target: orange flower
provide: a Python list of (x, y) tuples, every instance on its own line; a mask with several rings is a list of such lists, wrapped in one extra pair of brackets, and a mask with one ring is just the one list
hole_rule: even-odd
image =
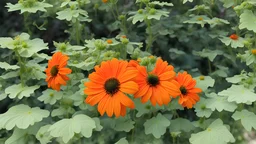
[(134, 97), (137, 98), (141, 97), (141, 102), (144, 103), (148, 101), (150, 99), (151, 102), (154, 107), (158, 102), (158, 105), (168, 104), (171, 100), (171, 96), (176, 97), (179, 93), (180, 92), (172, 87), (174, 86), (175, 88), (175, 85), (171, 83), (171, 82), (175, 76), (174, 68), (165, 61), (165, 63), (161, 58), (157, 59), (157, 60), (155, 68), (150, 72), (148, 73), (145, 66), (137, 66), (139, 73), (136, 80), (139, 86), (139, 92), (135, 93)]
[(109, 1), (107, 0), (102, 0), (103, 3), (107, 3)]
[(112, 44), (114, 42), (110, 39), (108, 39), (107, 42), (108, 44)]
[(253, 55), (256, 55), (256, 49), (252, 49), (251, 52)]
[(129, 67), (133, 69), (138, 69), (136, 68), (139, 64), (139, 62), (135, 60), (130, 60), (128, 64)]
[(102, 116), (106, 112), (110, 118), (113, 114), (117, 117), (121, 116), (125, 116), (126, 112), (126, 106), (132, 109), (135, 108), (135, 103), (125, 94), (135, 94), (138, 90), (138, 85), (134, 81), (134, 80), (138, 73), (137, 69), (132, 69), (128, 66), (128, 62), (122, 60), (118, 60), (114, 58), (112, 60), (106, 61), (101, 63), (101, 66), (95, 66), (95, 71), (88, 76), (90, 81), (85, 83), (86, 89), (85, 87), (84, 93), (88, 95), (84, 101), (92, 106), (98, 104), (98, 110)]
[(72, 71), (71, 69), (67, 68), (66, 69), (67, 62), (69, 58), (69, 57), (65, 55), (60, 52), (56, 52), (48, 62), (48, 67), (45, 71), (47, 76), (46, 81), (48, 83), (48, 87), (50, 87), (58, 91), (60, 90), (60, 86), (62, 85), (66, 85), (66, 81), (70, 80), (69, 79), (66, 75), (71, 73)]
[(127, 38), (127, 36), (125, 35), (120, 36), (123, 38)]
[(235, 34), (231, 34), (233, 35), (230, 35), (230, 39), (234, 40), (238, 40), (239, 37)]
[(183, 107), (192, 108), (195, 103), (200, 100), (200, 96), (199, 98), (198, 93), (202, 92), (203, 91), (199, 88), (195, 88), (196, 82), (196, 80), (192, 79), (192, 76), (186, 72), (182, 72), (184, 73), (178, 73), (177, 77), (171, 82), (176, 85), (177, 90), (179, 90), (179, 97), (180, 95), (179, 101), (179, 105), (180, 103)]

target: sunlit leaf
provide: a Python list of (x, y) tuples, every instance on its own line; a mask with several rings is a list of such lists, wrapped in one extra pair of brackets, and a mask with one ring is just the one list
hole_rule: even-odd
[(242, 29), (247, 28), (245, 29), (251, 30), (255, 32), (256, 32), (256, 26), (255, 28), (256, 21), (256, 17), (254, 13), (250, 10), (245, 10), (240, 16), (240, 23), (239, 28)]
[(29, 127), (31, 125), (35, 125), (33, 124), (40, 121), (44, 118), (45, 118), (49, 116), (49, 111), (45, 110), (43, 110), (37, 107), (33, 108), (30, 108), (29, 106), (22, 104), (11, 107), (6, 113), (0, 115), (0, 128), (4, 128), (8, 130), (10, 130), (14, 128), (15, 126), (21, 129), (25, 129)]
[(234, 102), (228, 102), (227, 98), (229, 97), (225, 96), (219, 96), (215, 93), (211, 93), (210, 95), (211, 95), (207, 100), (207, 105), (205, 106), (213, 111), (216, 110), (219, 112), (223, 111), (223, 110), (231, 112), (234, 112), (237, 107), (236, 103)]
[(15, 70), (21, 68), (19, 66), (15, 65), (11, 65), (5, 62), (0, 62), (0, 68), (7, 70)]
[(223, 122), (219, 119), (217, 119), (204, 131), (194, 134), (192, 134), (190, 139), (189, 140), (191, 144), (202, 144), (206, 142), (208, 143), (206, 144), (225, 144), (231, 142), (235, 142), (235, 140), (233, 136), (229, 131), (225, 125), (223, 125)]
[(255, 101), (256, 101), (256, 94), (250, 90), (246, 88), (242, 85), (234, 85), (234, 83), (231, 87), (226, 90), (224, 90), (218, 93), (218, 95), (225, 96), (229, 97), (228, 98), (229, 103), (230, 102), (243, 103), (251, 103)]
[(8, 96), (12, 99), (16, 98), (16, 97), (20, 99), (22, 99), (24, 97), (30, 97), (30, 95), (34, 93), (34, 91), (40, 87), (39, 85), (35, 85), (30, 87), (26, 86), (22, 86), (22, 84), (17, 84), (19, 85), (13, 85), (5, 89), (5, 93), (9, 95)]
[(79, 114), (70, 119), (63, 119), (57, 122), (50, 126), (49, 131), (51, 136), (55, 137), (59, 137), (62, 138), (63, 142), (67, 143), (73, 137), (75, 133), (81, 133), (84, 137), (88, 138), (91, 137), (92, 133), (92, 130), (97, 127), (96, 126), (95, 121), (91, 118), (85, 115), (81, 114)]
[(253, 127), (255, 130), (256, 128), (256, 122), (255, 124), (256, 119), (256, 115), (254, 113), (244, 109), (245, 110), (240, 111), (236, 111), (232, 116), (233, 119), (237, 121), (237, 120), (241, 120), (241, 123), (247, 131), (251, 131)]
[(63, 95), (63, 93), (61, 92), (50, 89), (48, 89), (42, 92), (43, 93), (39, 98), (38, 96), (38, 100), (44, 102), (46, 104), (50, 104), (52, 105), (56, 103), (56, 101), (61, 99)]

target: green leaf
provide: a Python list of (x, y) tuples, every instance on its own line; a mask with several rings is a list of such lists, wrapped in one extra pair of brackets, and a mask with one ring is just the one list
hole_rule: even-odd
[(0, 78), (5, 79), (13, 78), (18, 76), (19, 75), (19, 71), (10, 71), (12, 72), (5, 73), (5, 74), (0, 76)]
[(37, 122), (42, 121), (42, 119), (48, 117), (49, 115), (49, 111), (45, 110), (41, 110), (39, 107), (31, 108), (30, 107), (26, 105), (21, 104), (12, 107), (5, 113), (0, 115), (0, 128), (4, 128), (8, 130), (10, 130), (14, 128), (15, 126), (21, 129), (25, 129)]
[(233, 0), (219, 0), (225, 4), (223, 6), (226, 8), (228, 8), (235, 5), (235, 1)]
[(223, 53), (223, 51), (218, 50), (214, 50), (204, 49), (201, 51), (193, 51), (193, 54), (203, 57), (208, 58), (212, 63), (213, 61), (216, 57), (218, 55), (222, 55)]
[(26, 1), (21, 1), (23, 2), (20, 2), (14, 5), (10, 3), (9, 4), (8, 2), (6, 7), (10, 8), (8, 10), (8, 12), (20, 10), (21, 12), (21, 14), (25, 12), (34, 13), (38, 12), (36, 11), (41, 11), (46, 12), (46, 8), (52, 7), (54, 6), (47, 3), (38, 1), (33, 1), (33, 4), (29, 5), (31, 6), (26, 6)]
[(185, 132), (189, 132), (195, 128), (193, 124), (188, 120), (183, 118), (178, 118), (170, 121), (171, 123), (169, 127), (170, 132), (179, 132), (183, 131)]
[(233, 77), (229, 77), (225, 79), (230, 83), (236, 84), (242, 81), (243, 80), (248, 78), (247, 74), (246, 73), (242, 73), (238, 75), (234, 75)]
[(52, 137), (52, 135), (51, 137), (48, 131), (48, 129), (49, 129), (51, 125), (44, 125), (46, 126), (42, 126), (38, 131), (36, 135), (37, 140), (39, 140), (41, 144), (46, 144), (52, 142), (50, 141)]
[(207, 103), (206, 107), (212, 110), (212, 111), (217, 110), (219, 112), (223, 111), (224, 110), (231, 112), (234, 112), (237, 107), (236, 103), (234, 102), (228, 102), (227, 98), (229, 97), (225, 96), (219, 96), (215, 93), (208, 94), (210, 95), (210, 98), (207, 99)]
[(122, 117), (120, 118), (115, 119), (115, 124), (114, 129), (117, 131), (123, 131), (128, 132), (132, 129), (134, 128), (134, 123), (136, 123), (129, 118), (124, 118)]
[(218, 93), (218, 95), (225, 96), (229, 97), (228, 98), (229, 103), (230, 102), (243, 103), (251, 103), (255, 101), (256, 101), (256, 94), (250, 90), (245, 88), (243, 85), (234, 85), (234, 83), (231, 87), (226, 90), (224, 90)]
[(30, 97), (30, 95), (34, 93), (34, 91), (40, 87), (39, 85), (31, 86), (32, 87), (24, 86), (24, 87), (20, 84), (16, 85), (13, 85), (5, 89), (5, 93), (8, 94), (9, 98), (13, 99), (17, 97), (20, 99), (22, 99), (24, 97)]
[(221, 41), (222, 42), (227, 46), (231, 45), (232, 48), (244, 47), (244, 39), (242, 37), (238, 37), (238, 39), (236, 40), (234, 40), (229, 37), (226, 37), (222, 36), (219, 38)]
[(8, 63), (4, 62), (0, 62), (0, 68), (7, 70), (15, 70), (21, 68), (19, 66), (15, 65), (9, 65)]
[(215, 80), (209, 76), (199, 76), (194, 78), (196, 81), (196, 87), (203, 89), (202, 90), (202, 91), (206, 91), (208, 88), (209, 87), (213, 87), (215, 82)]
[(122, 138), (117, 142), (114, 144), (129, 144), (125, 137), (123, 138)]
[(27, 138), (26, 140), (27, 131), (28, 130), (26, 130), (15, 128), (13, 133), (11, 137), (8, 138), (5, 142), (5, 144), (27, 144)]
[(196, 24), (200, 24), (202, 28), (203, 26), (204, 28), (204, 25), (208, 22), (204, 20), (210, 20), (210, 18), (205, 15), (199, 15), (197, 16), (193, 15), (190, 19), (183, 22), (183, 23)]
[(156, 138), (160, 138), (164, 133), (165, 135), (166, 129), (170, 124), (170, 121), (165, 117), (161, 114), (160, 113), (156, 116), (158, 117), (154, 117), (148, 120), (144, 123), (145, 130), (145, 134), (154, 134), (152, 135)]
[(162, 6), (173, 6), (173, 4), (172, 3), (164, 2), (154, 1), (149, 3), (152, 4)]
[(96, 126), (95, 130), (97, 131), (101, 131), (103, 127), (100, 125), (100, 119), (96, 117), (92, 119), (95, 121)]
[(255, 32), (256, 32), (256, 26), (255, 28), (256, 22), (256, 17), (254, 13), (250, 10), (245, 10), (240, 16), (240, 22), (239, 29), (243, 29), (245, 28), (249, 30), (251, 30)]
[(206, 117), (206, 118), (210, 117), (210, 116), (212, 113), (211, 109), (206, 108), (206, 105), (208, 105), (207, 100), (205, 98), (201, 97), (199, 102), (194, 106), (196, 114), (198, 117)]
[(88, 138), (91, 137), (93, 128), (96, 128), (96, 125), (94, 120), (86, 115), (80, 114), (79, 114), (70, 119), (63, 119), (53, 124), (49, 129), (50, 135), (54, 137), (58, 137), (62, 138), (63, 142), (68, 143), (68, 141), (72, 139), (75, 133), (81, 133), (84, 137)]
[(190, 139), (189, 140), (191, 144), (202, 144), (206, 142), (208, 143), (206, 144), (225, 144), (231, 142), (235, 142), (235, 140), (233, 136), (229, 131), (225, 125), (223, 125), (223, 122), (219, 119), (217, 119), (204, 131), (194, 134), (192, 134)]
[(188, 2), (193, 2), (193, 0), (183, 0), (183, 4), (187, 3)]
[(39, 98), (38, 96), (38, 100), (44, 102), (46, 104), (50, 104), (52, 105), (56, 103), (56, 101), (61, 99), (63, 95), (63, 93), (61, 92), (50, 89), (48, 89), (42, 92), (43, 93)]
[(256, 115), (254, 113), (244, 109), (245, 110), (240, 111), (242, 112), (236, 111), (232, 116), (232, 118), (237, 121), (237, 120), (241, 120), (241, 122), (244, 127), (247, 131), (251, 131), (253, 127), (255, 130), (256, 128), (256, 122), (255, 124), (256, 119)]
[(135, 103), (136, 107), (135, 108), (138, 112), (136, 115), (136, 117), (140, 117), (144, 114), (151, 112), (150, 111), (151, 106), (149, 102), (148, 102), (144, 104), (141, 103), (139, 99), (135, 99)]
[(6, 98), (7, 96), (7, 94), (3, 93), (1, 94), (0, 92), (0, 101)]

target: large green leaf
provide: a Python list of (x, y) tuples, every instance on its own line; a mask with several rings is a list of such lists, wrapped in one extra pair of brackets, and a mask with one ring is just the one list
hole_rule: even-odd
[(144, 123), (145, 130), (145, 134), (154, 134), (152, 135), (156, 138), (160, 138), (164, 133), (165, 135), (166, 129), (170, 124), (170, 121), (165, 117), (161, 114), (159, 113), (157, 116), (152, 118), (148, 120)]
[(24, 3), (27, 1), (23, 1), (18, 3), (17, 3), (13, 5), (14, 4), (9, 3), (8, 2), (6, 7), (10, 8), (8, 10), (9, 12), (14, 11), (20, 10), (21, 12), (22, 13), (27, 12), (32, 13), (36, 13), (37, 11), (41, 11), (46, 12), (46, 8), (52, 7), (54, 6), (47, 3), (38, 1), (34, 1), (32, 5), (33, 6), (24, 6), (26, 5), (22, 3)]
[(242, 29), (247, 28), (245, 29), (251, 30), (255, 32), (256, 32), (256, 26), (255, 28), (256, 22), (256, 17), (254, 13), (250, 10), (245, 10), (240, 16), (240, 23), (239, 28)]
[(237, 107), (236, 103), (234, 102), (228, 102), (227, 98), (229, 97), (225, 96), (219, 96), (215, 93), (208, 94), (210, 95), (210, 98), (207, 99), (207, 103), (206, 107), (212, 110), (212, 111), (217, 110), (219, 112), (223, 111), (224, 110), (231, 112), (234, 112)]
[(213, 87), (215, 82), (215, 80), (209, 76), (199, 76), (194, 78), (196, 81), (196, 87), (203, 89), (202, 90), (202, 91), (206, 91), (208, 88), (209, 87)]
[(206, 105), (208, 105), (207, 99), (206, 99), (202, 97), (201, 97), (199, 102), (194, 106), (196, 114), (198, 117), (206, 117), (206, 118), (210, 117), (211, 113), (212, 115), (212, 110), (206, 107)]
[(61, 99), (63, 95), (63, 93), (61, 92), (50, 89), (48, 89), (42, 92), (44, 93), (39, 97), (38, 98), (39, 101), (42, 101), (46, 104), (50, 104), (52, 105), (56, 103), (56, 101)]
[(170, 121), (171, 123), (169, 128), (170, 132), (182, 132), (180, 131), (188, 132), (194, 129), (195, 128), (193, 124), (189, 120), (182, 118), (178, 118)]
[(34, 91), (40, 87), (39, 85), (35, 85), (30, 87), (26, 86), (22, 86), (22, 84), (17, 84), (19, 85), (13, 85), (5, 89), (5, 93), (8, 94), (9, 98), (13, 99), (17, 97), (17, 98), (22, 99), (24, 97), (30, 97), (30, 95), (34, 93)]
[(255, 101), (256, 101), (256, 94), (250, 90), (246, 88), (242, 85), (234, 85), (234, 83), (231, 87), (226, 90), (224, 90), (218, 93), (218, 95), (225, 96), (229, 97), (228, 98), (229, 103), (230, 102), (243, 103), (251, 103)]
[(40, 109), (39, 107), (31, 108), (29, 106), (22, 104), (11, 107), (6, 113), (0, 115), (0, 128), (4, 128), (8, 130), (10, 130), (14, 128), (15, 126), (21, 129), (25, 129), (29, 127), (30, 125), (34, 125), (34, 123), (42, 121), (42, 119), (48, 117), (49, 115), (49, 111)]
[(226, 37), (222, 36), (218, 39), (220, 39), (222, 43), (223, 43), (227, 46), (229, 46), (229, 45), (233, 48), (244, 47), (244, 38), (240, 37), (239, 36), (237, 40), (234, 40), (229, 37)]
[(123, 117), (115, 119), (115, 124), (114, 129), (117, 131), (123, 131), (128, 132), (132, 129), (134, 128), (134, 123), (136, 123), (129, 118), (121, 118)]
[(63, 142), (68, 143), (68, 141), (72, 139), (75, 133), (80, 133), (85, 137), (89, 138), (92, 134), (92, 130), (96, 128), (96, 125), (94, 120), (86, 115), (80, 114), (79, 114), (70, 119), (63, 119), (53, 124), (49, 129), (50, 135), (54, 137), (58, 137), (62, 138)]
[(212, 144), (226, 144), (230, 142), (235, 142), (235, 140), (233, 136), (229, 131), (225, 125), (223, 125), (223, 122), (219, 119), (217, 119), (204, 131), (194, 134), (192, 134), (190, 139), (189, 140), (191, 144), (205, 144), (203, 143)]
[(5, 62), (0, 62), (0, 68), (7, 70), (15, 70), (21, 68), (19, 66), (15, 65), (11, 65)]
[(46, 144), (52, 141), (50, 141), (52, 137), (52, 135), (51, 137), (48, 131), (48, 129), (49, 129), (51, 125), (44, 125), (46, 126), (42, 126), (38, 131), (36, 135), (37, 140), (39, 140), (41, 144)]
[(237, 121), (237, 120), (241, 120), (241, 123), (247, 131), (251, 131), (253, 127), (255, 130), (256, 128), (256, 115), (254, 113), (247, 110), (244, 110), (240, 111), (236, 111), (232, 116), (233, 119)]
[(123, 138), (122, 138), (117, 142), (114, 144), (129, 144), (125, 137)]
[(9, 137), (5, 142), (5, 144), (27, 144), (26, 136), (27, 134), (27, 130), (25, 129), (26, 130), (15, 128), (13, 133), (12, 136)]

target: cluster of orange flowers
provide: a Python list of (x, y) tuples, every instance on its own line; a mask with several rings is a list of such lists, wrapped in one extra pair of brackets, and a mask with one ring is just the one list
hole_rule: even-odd
[[(134, 102), (126, 94), (133, 94), (135, 98), (140, 98), (142, 103), (146, 103), (149, 99), (151, 103), (154, 107), (157, 103), (159, 106), (170, 104), (171, 98), (175, 98), (179, 97), (179, 102), (183, 107), (192, 108), (200, 98), (197, 94), (203, 91), (199, 88), (195, 88), (196, 81), (186, 72), (176, 74), (174, 71), (174, 67), (170, 65), (165, 61), (160, 58), (157, 59), (154, 69), (150, 72), (148, 72), (145, 66), (141, 66), (137, 61), (132, 60), (128, 62), (124, 60), (119, 60), (115, 58), (111, 60), (102, 62), (100, 66), (95, 66), (95, 71), (89, 75), (89, 82), (85, 82), (85, 87), (84, 93), (89, 96), (86, 97), (85, 102), (93, 106), (98, 104), (98, 111), (102, 116), (105, 112), (110, 118), (113, 114), (117, 117), (126, 115), (126, 107), (133, 109), (135, 106)], [(54, 88), (52, 89), (60, 90), (60, 85), (65, 85), (68, 79), (67, 74), (71, 73), (71, 70), (65, 67), (67, 63), (68, 57), (60, 52), (57, 52), (49, 62), (46, 70), (48, 86)]]

